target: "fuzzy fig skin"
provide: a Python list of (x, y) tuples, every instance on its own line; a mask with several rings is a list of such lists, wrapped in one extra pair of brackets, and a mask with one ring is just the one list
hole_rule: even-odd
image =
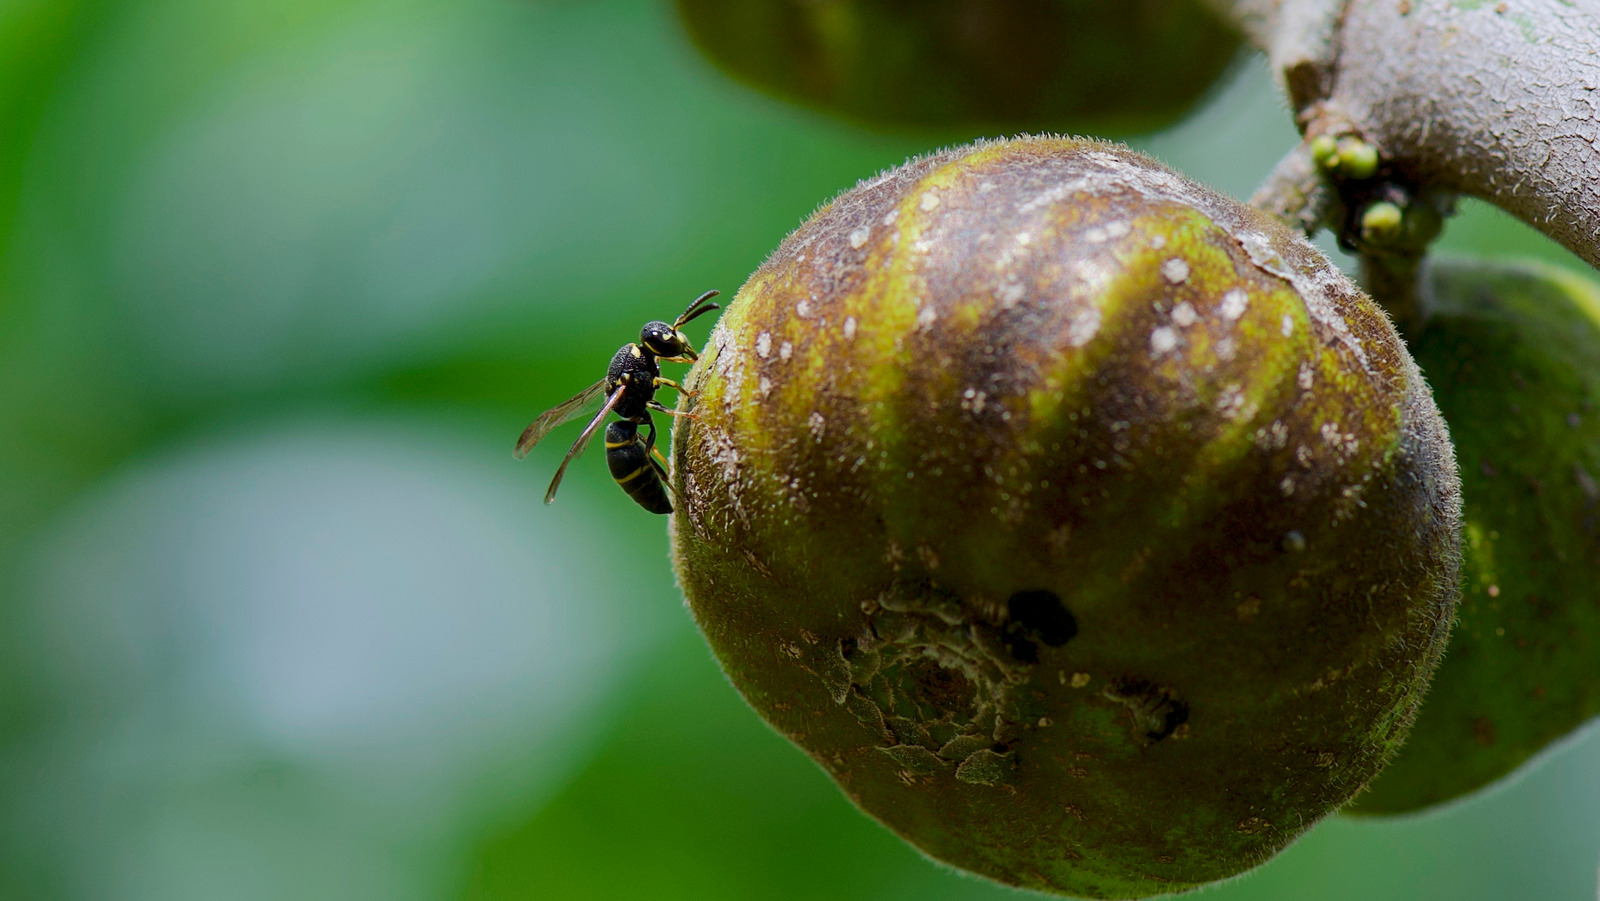
[(738, 292), (689, 377), (694, 413), (674, 434), (673, 558), (691, 609), (732, 682), (762, 716), (811, 755), (862, 808), (932, 857), (1012, 885), (1085, 897), (1128, 898), (1178, 891), (1238, 873), (1263, 861), (1370, 781), (1402, 740), (1449, 632), (1459, 561), (1459, 487), (1449, 440), (1426, 387), (1385, 316), (1310, 246), (1271, 219), (1204, 189), (1128, 149), (1087, 140), (1031, 138), (966, 146), (909, 162), (838, 197), (792, 234)]
[(1406, 746), (1349, 810), (1358, 814), (1402, 814), (1446, 802), (1494, 783), (1600, 713), (1600, 475), (1600, 284), (1553, 267), (1456, 261), (1433, 264), (1427, 318), (1411, 346), (1452, 429), (1463, 470), (1464, 561), (1459, 615), (1445, 656)]

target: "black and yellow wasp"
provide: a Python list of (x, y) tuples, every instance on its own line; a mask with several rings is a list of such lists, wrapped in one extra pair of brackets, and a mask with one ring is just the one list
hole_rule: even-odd
[[(614, 413), (620, 418), (606, 429), (607, 462), (614, 479), (633, 499), (650, 512), (669, 515), (673, 510), (665, 486), (667, 471), (659, 451), (655, 449), (656, 428), (650, 411), (679, 416), (654, 399), (659, 386), (690, 393), (677, 382), (661, 377), (659, 362), (693, 362), (699, 358), (681, 328), (689, 321), (720, 307), (709, 300), (720, 293), (714, 289), (699, 296), (672, 324), (652, 320), (641, 329), (639, 342), (622, 346), (612, 358), (605, 377), (568, 400), (544, 412), (528, 426), (516, 443), (514, 454), (520, 460), (553, 429), (581, 415), (595, 400), (605, 397), (603, 405), (571, 447), (554, 476), (543, 500), (551, 504), (569, 464), (581, 455), (608, 414)], [(639, 436), (638, 425), (645, 425), (648, 437)]]

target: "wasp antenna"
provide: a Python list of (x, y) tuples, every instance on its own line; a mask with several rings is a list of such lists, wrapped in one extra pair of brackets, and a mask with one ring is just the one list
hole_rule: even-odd
[(713, 310), (720, 309), (719, 305), (707, 302), (712, 298), (720, 295), (720, 291), (712, 289), (697, 297), (673, 325), (675, 329), (705, 313)]

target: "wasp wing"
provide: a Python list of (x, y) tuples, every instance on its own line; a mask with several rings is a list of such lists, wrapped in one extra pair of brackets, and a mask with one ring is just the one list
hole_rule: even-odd
[(532, 450), (535, 445), (557, 427), (577, 417), (592, 403), (603, 394), (606, 380), (602, 379), (566, 401), (544, 412), (529, 425), (519, 438), (515, 446), (514, 455), (516, 459), (522, 459)]
[(602, 423), (621, 399), (627, 388), (626, 384), (618, 386), (572, 446), (554, 476), (543, 501), (548, 505), (552, 502), (569, 464), (583, 453)]

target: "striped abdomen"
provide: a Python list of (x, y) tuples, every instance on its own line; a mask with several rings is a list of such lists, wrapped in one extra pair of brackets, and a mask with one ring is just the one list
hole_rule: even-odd
[(628, 495), (649, 512), (669, 515), (673, 510), (663, 482), (666, 474), (660, 464), (651, 458), (647, 442), (638, 433), (636, 423), (626, 420), (616, 420), (608, 425), (605, 436), (607, 462), (613, 477)]

